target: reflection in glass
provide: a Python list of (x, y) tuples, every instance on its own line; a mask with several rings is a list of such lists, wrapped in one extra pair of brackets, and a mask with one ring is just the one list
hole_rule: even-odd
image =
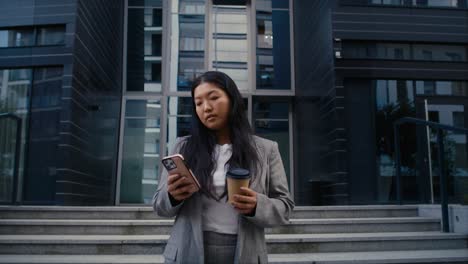
[[(386, 203), (395, 200), (396, 192), (394, 179), (395, 173), (395, 158), (393, 123), (401, 117), (416, 117), (415, 95), (422, 98), (429, 98), (427, 109), (430, 121), (436, 122), (453, 126), (464, 126), (467, 118), (465, 107), (468, 103), (467, 96), (459, 96), (466, 93), (466, 82), (454, 81), (398, 80), (375, 80), (376, 102), (376, 135), (378, 186), (378, 197), (380, 202)], [(429, 191), (424, 187), (428, 177), (428, 170), (432, 170), (434, 192), (436, 201), (439, 199), (439, 174), (436, 135), (436, 131), (430, 128), (430, 143), (432, 168), (427, 167), (427, 140), (423, 137), (419, 136), (424, 130), (413, 125), (403, 125), (400, 129), (400, 149), (402, 168), (402, 194), (404, 200), (414, 202), (427, 202), (426, 197)], [(454, 202), (459, 202), (464, 200), (462, 193), (466, 191), (466, 180), (468, 176), (467, 143), (466, 135), (449, 132), (445, 132), (445, 146), (444, 155), (449, 175), (449, 199)], [(444, 103), (431, 103), (433, 99)], [(425, 112), (422, 105), (420, 111)]]
[(0, 47), (18, 47), (33, 46), (34, 44), (34, 28), (13, 28), (15, 29), (1, 30), (0, 31)]
[[(378, 198), (379, 202), (386, 203), (394, 200), (396, 196), (394, 178), (395, 174), (394, 147), (393, 123), (401, 117), (411, 116), (415, 117), (414, 94), (414, 86), (412, 81), (398, 80), (378, 80), (374, 81), (376, 94), (376, 112), (375, 117), (376, 135), (377, 157), (378, 191)], [(401, 139), (400, 146), (401, 157), (403, 198), (411, 200), (416, 200), (418, 196), (417, 189), (415, 160), (414, 156), (417, 150), (415, 130), (413, 126), (402, 126), (400, 130)]]
[(162, 36), (160, 31), (154, 32), (150, 31), (146, 31), (145, 34), (144, 50), (144, 54), (148, 56), (158, 56), (160, 57), (162, 53), (161, 49), (162, 45)]
[(58, 147), (60, 139), (59, 130), (60, 122), (60, 118), (62, 111), (60, 99), (62, 95), (62, 81), (63, 69), (61, 68), (38, 68), (34, 70), (33, 81), (33, 85), (31, 93), (31, 101), (28, 146), (28, 169), (24, 181), (24, 200), (46, 203), (55, 203), (56, 185), (58, 183), (57, 174), (57, 169), (59, 165)]
[(213, 69), (222, 71), (229, 75), (235, 82), (239, 90), (248, 90), (248, 67), (247, 16), (246, 5), (227, 6), (222, 5), (213, 5), (212, 28), (213, 28), (212, 41), (212, 47), (210, 57), (212, 61), (212, 65)]
[(402, 60), (444, 61), (459, 62), (467, 61), (466, 46), (458, 45), (421, 44), (397, 43), (371, 42), (363, 42), (345, 41), (343, 44), (343, 58), (370, 59)]
[(144, 18), (145, 26), (148, 27), (161, 27), (162, 25), (162, 9), (157, 8), (145, 8), (144, 11)]
[(290, 51), (289, 6), (289, 1), (270, 1), (260, 1), (256, 2), (256, 28), (257, 33), (256, 42), (257, 49), (256, 56), (257, 56), (256, 75), (257, 89), (276, 89), (287, 90), (291, 89), (290, 84)]
[(185, 91), (190, 89), (191, 83), (199, 74), (203, 73), (205, 69), (204, 64), (204, 56), (205, 42), (204, 31), (205, 25), (204, 16), (198, 15), (179, 15), (179, 52), (178, 71), (177, 86), (179, 91)]
[(166, 153), (167, 155), (174, 145), (176, 138), (179, 137), (185, 136), (190, 134), (191, 122), (191, 118), (193, 105), (191, 97), (168, 97), (168, 111), (167, 140), (167, 144)]
[(127, 100), (126, 104), (123, 149), (120, 195), (120, 203), (139, 203), (150, 204), (153, 195), (158, 185), (160, 156), (160, 141), (161, 133), (160, 129), (161, 105), (159, 100)]
[[(6, 113), (10, 113), (20, 117), (22, 121), (21, 142), (20, 162), (18, 175), (20, 178), (24, 171), (24, 157), (26, 142), (27, 120), (29, 109), (30, 91), (31, 87), (32, 73), (31, 69), (20, 69), (10, 70), (0, 70), (0, 114)], [(0, 119), (0, 151), (2, 154), (0, 157), (0, 202), (11, 202), (13, 187), (13, 173), (15, 157), (16, 135), (16, 123), (6, 119)]]
[(128, 5), (131, 6), (139, 6), (137, 7), (146, 6), (150, 6), (161, 7), (162, 5), (162, 0), (128, 0)]
[[(29, 96), (31, 87), (32, 73), (32, 69), (15, 69), (13, 70), (5, 69), (0, 71), (0, 114), (5, 113), (11, 113), (21, 118), (22, 122), (20, 159), (18, 176), (20, 177), (24, 172), (24, 165), (26, 140), (25, 139), (28, 127), (27, 118), (29, 110), (28, 106), (30, 98)], [(0, 152), (3, 155), (0, 155), (0, 203), (7, 203), (11, 202), (13, 189), (13, 182), (16, 139), (16, 123), (6, 119), (0, 119)]]
[(290, 179), (290, 156), (289, 149), (290, 145), (289, 138), (289, 103), (282, 101), (277, 102), (265, 100), (260, 98), (256, 98), (253, 105), (254, 125), (255, 134), (259, 136), (273, 140), (277, 142), (289, 183), (291, 184)]
[(423, 7), (444, 8), (466, 8), (466, 0), (371, 0), (370, 2), (371, 4), (382, 5), (399, 5), (419, 7)]
[(182, 14), (197, 14), (201, 15), (205, 13), (205, 0), (179, 0), (179, 13)]
[[(161, 83), (161, 64), (160, 62), (156, 62), (146, 61), (145, 64), (145, 81), (147, 84), (152, 82), (157, 83)], [(148, 91), (148, 89), (145, 89), (145, 91)], [(157, 91), (160, 91), (160, 89), (157, 89)], [(153, 91), (155, 90), (150, 90)]]
[[(452, 203), (467, 203), (468, 197), (465, 196), (468, 190), (468, 158), (467, 153), (468, 149), (467, 140), (467, 135), (449, 131), (444, 131), (444, 161), (448, 179), (448, 189), (449, 201)], [(429, 103), (428, 108), (430, 115), (430, 120), (439, 123), (459, 127), (465, 127), (465, 119), (468, 117), (464, 106), (468, 105), (468, 99), (463, 101), (457, 101), (460, 103), (448, 104), (441, 104)], [(430, 138), (432, 165), (432, 173), (434, 186), (434, 196), (436, 201), (440, 201), (440, 178), (438, 156), (437, 131), (431, 128), (430, 133)]]
[(468, 82), (462, 81), (441, 81), (423, 80), (415, 81), (416, 91), (417, 95), (436, 95), (457, 96), (468, 96)]
[(161, 84), (162, 42), (162, 8), (161, 1), (151, 1), (151, 8), (147, 7), (145, 8), (141, 6), (128, 9), (128, 26), (127, 65), (127, 91), (161, 92), (162, 88)]
[[(54, 25), (50, 26), (43, 26), (35, 28), (33, 27), (15, 28), (0, 30), (0, 47), (20, 47), (52, 45), (63, 45), (65, 42), (65, 25)], [(36, 40), (35, 37), (36, 33), (37, 35)]]
[(37, 33), (37, 45), (41, 46), (42, 45), (63, 45), (65, 42), (65, 27), (64, 25), (60, 25), (58, 26), (54, 26), (42, 27), (38, 28)]

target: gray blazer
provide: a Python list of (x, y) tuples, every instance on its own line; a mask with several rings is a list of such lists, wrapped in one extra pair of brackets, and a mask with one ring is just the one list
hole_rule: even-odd
[[(250, 183), (250, 188), (257, 192), (257, 206), (255, 216), (250, 217), (242, 215), (239, 219), (235, 263), (268, 263), (264, 227), (271, 227), (288, 223), (290, 215), (294, 205), (289, 193), (287, 180), (277, 143), (254, 135), (254, 139), (262, 166), (257, 170), (254, 181)], [(191, 197), (174, 207), (171, 204), (167, 189), (167, 174), (165, 170), (161, 175), (158, 188), (153, 198), (153, 206), (156, 213), (163, 217), (176, 217), (174, 225), (163, 255), (166, 263), (204, 263), (204, 256), (202, 222), (202, 205), (200, 193), (194, 193)], [(177, 153), (184, 141), (183, 137), (177, 142), (172, 154)]]

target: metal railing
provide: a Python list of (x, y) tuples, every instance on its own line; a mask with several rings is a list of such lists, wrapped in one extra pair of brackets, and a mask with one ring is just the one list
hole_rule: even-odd
[(448, 205), (448, 189), (447, 191), (448, 183), (447, 184), (448, 177), (444, 162), (444, 144), (443, 139), (444, 137), (443, 132), (444, 130), (464, 133), (468, 136), (468, 129), (446, 125), (438, 123), (410, 117), (404, 117), (394, 122), (394, 131), (396, 170), (396, 189), (397, 200), (399, 204), (402, 204), (401, 189), (401, 172), (400, 149), (400, 143), (399, 126), (405, 123), (409, 123), (431, 127), (437, 130), (437, 139), (440, 182), (441, 212), (442, 210), (442, 232), (449, 232)]
[(17, 189), (18, 180), (19, 166), (20, 159), (21, 143), (22, 125), (22, 121), (21, 117), (11, 113), (3, 113), (1, 114), (0, 115), (0, 120), (5, 119), (12, 119), (17, 122), (16, 123), (16, 136), (15, 153), (14, 164), (13, 177), (12, 194), (12, 198), (11, 203), (16, 203)]

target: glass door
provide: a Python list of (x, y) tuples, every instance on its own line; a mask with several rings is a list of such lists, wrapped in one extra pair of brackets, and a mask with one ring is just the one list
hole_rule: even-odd
[(152, 99), (132, 99), (126, 98), (124, 107), (123, 134), (121, 156), (120, 195), (119, 204), (150, 204), (155, 191), (158, 186), (161, 142), (161, 112), (162, 107), (160, 98)]
[[(444, 161), (448, 175), (448, 187), (449, 201), (456, 203), (464, 203), (468, 202), (468, 198), (466, 194), (468, 193), (468, 152), (467, 135), (453, 132), (444, 132)], [(419, 118), (425, 119), (427, 112), (428, 120), (446, 125), (466, 128), (468, 125), (468, 99), (464, 97), (432, 96), (419, 96), (417, 100)], [(424, 167), (422, 168), (425, 172), (424, 178), (420, 180), (421, 185), (427, 186), (427, 191), (428, 200), (438, 203), (439, 199), (439, 186), (440, 180), (438, 159), (437, 136), (437, 131), (433, 129), (429, 129), (429, 131), (425, 131), (425, 152), (420, 151), (424, 156), (418, 158), (424, 161)]]
[[(24, 172), (24, 168), (26, 133), (28, 129), (27, 120), (29, 113), (29, 106), (32, 81), (32, 69), (4, 69), (0, 71), (0, 115), (11, 115), (12, 118), (4, 116), (0, 120), (0, 204), (15, 203), (16, 197), (13, 197), (17, 187), (14, 182), (18, 183)], [(17, 122), (15, 119), (21, 120), (21, 131), (17, 131)], [(16, 147), (18, 141), (22, 142), (19, 148)]]

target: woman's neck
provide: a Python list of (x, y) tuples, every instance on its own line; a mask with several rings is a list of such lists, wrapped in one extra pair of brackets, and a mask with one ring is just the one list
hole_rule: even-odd
[(216, 132), (217, 144), (224, 145), (222, 144), (227, 144), (231, 143), (229, 132), (228, 130), (224, 130)]

